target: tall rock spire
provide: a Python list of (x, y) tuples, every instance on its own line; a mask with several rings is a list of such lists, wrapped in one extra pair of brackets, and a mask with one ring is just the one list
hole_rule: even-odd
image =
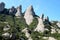
[(40, 18), (38, 18), (38, 24), (36, 28), (35, 27), (34, 31), (43, 32), (44, 32), (45, 29), (44, 28), (43, 20)]
[(45, 20), (49, 21), (49, 17), (47, 16), (46, 15)]
[(44, 18), (44, 14), (42, 13), (40, 17), (43, 21)]
[(26, 21), (27, 24), (30, 25), (34, 18), (32, 17), (35, 15), (34, 10), (32, 5), (28, 7), (24, 15), (24, 17)]
[(4, 10), (5, 8), (5, 3), (1, 2), (0, 5), (0, 12)]
[(22, 17), (22, 8), (21, 4), (18, 8), (17, 6), (17, 11), (15, 15), (16, 16), (20, 17), (21, 15)]

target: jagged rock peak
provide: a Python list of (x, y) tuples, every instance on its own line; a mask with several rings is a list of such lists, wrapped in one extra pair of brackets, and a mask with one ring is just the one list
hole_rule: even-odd
[(15, 15), (16, 11), (16, 9), (13, 5), (11, 9), (10, 7), (9, 13)]
[(21, 5), (17, 7), (17, 11), (15, 15), (16, 16), (22, 16), (22, 5)]
[(5, 8), (5, 4), (6, 3), (2, 2), (0, 4), (0, 12), (4, 10)]
[(44, 28), (43, 20), (40, 18), (38, 18), (38, 24), (36, 28), (35, 27), (34, 31), (43, 32), (44, 32), (45, 29)]
[(49, 17), (47, 15), (45, 18), (46, 21), (49, 21)]
[(30, 12), (27, 14), (30, 14), (34, 16), (35, 14), (34, 10), (32, 5), (31, 5), (27, 8), (26, 12)]
[(26, 21), (26, 22), (29, 26), (32, 22), (34, 18), (33, 16), (35, 15), (33, 8), (33, 6), (29, 6), (26, 11), (24, 15), (24, 17)]
[(44, 18), (44, 16), (43, 12), (40, 16), (40, 17), (43, 21)]

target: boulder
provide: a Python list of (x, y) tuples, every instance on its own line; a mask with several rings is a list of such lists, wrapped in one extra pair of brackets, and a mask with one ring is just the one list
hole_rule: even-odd
[(4, 27), (3, 30), (4, 31), (8, 31), (10, 29), (10, 25), (8, 25)]
[(60, 22), (58, 22), (57, 25), (60, 29)]
[(29, 6), (26, 11), (24, 15), (24, 17), (26, 21), (26, 22), (29, 26), (32, 22), (34, 18), (33, 16), (35, 15), (33, 8), (33, 6)]
[(51, 29), (51, 34), (56, 33), (56, 31), (53, 27), (53, 29)]
[(29, 39), (27, 40), (32, 40), (32, 39), (29, 32), (28, 28), (26, 28), (21, 31), (24, 32), (26, 37)]
[(11, 34), (7, 32), (7, 33), (2, 34), (2, 38), (3, 37), (7, 39), (11, 38), (13, 36)]
[(58, 40), (52, 37), (49, 37), (48, 40)]
[(29, 28), (26, 28), (21, 31), (24, 32), (26, 37), (29, 38), (30, 36), (30, 34), (29, 34), (27, 29)]
[(44, 18), (44, 14), (42, 13), (40, 17), (43, 21)]

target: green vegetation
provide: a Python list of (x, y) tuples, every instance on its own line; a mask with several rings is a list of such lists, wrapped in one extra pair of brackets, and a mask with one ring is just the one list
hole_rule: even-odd
[[(30, 35), (32, 37), (33, 40), (45, 40), (45, 39), (43, 39), (43, 37), (53, 37), (56, 38), (57, 40), (60, 40), (60, 34), (58, 33), (51, 34), (51, 26), (52, 26), (57, 29), (57, 28), (59, 29), (58, 26), (56, 25), (57, 21), (53, 21), (53, 23), (49, 24), (50, 22), (46, 22), (46, 21), (43, 22), (45, 26), (45, 28), (47, 28), (49, 31), (45, 30), (44, 33), (38, 32), (37, 31), (33, 31), (37, 27), (37, 24), (38, 24), (38, 19), (35, 16), (32, 23), (29, 26), (26, 23), (25, 19), (23, 17), (17, 18), (17, 17), (11, 15), (0, 14), (0, 40), (22, 40), (22, 39), (27, 40), (28, 38), (25, 36), (25, 33), (22, 32), (22, 30), (27, 27), (31, 32), (30, 32)], [(9, 38), (9, 39), (6, 39), (2, 37), (2, 34), (8, 32), (8, 33), (13, 34), (15, 35), (15, 39)], [(10, 25), (10, 29), (8, 31), (3, 31), (3, 29), (6, 25)], [(47, 40), (47, 39), (46, 40)]]

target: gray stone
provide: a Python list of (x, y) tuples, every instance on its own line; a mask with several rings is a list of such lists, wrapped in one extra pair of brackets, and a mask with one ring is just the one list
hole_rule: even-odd
[(15, 15), (16, 11), (16, 9), (13, 5), (11, 9), (10, 7), (9, 14)]
[(18, 8), (17, 6), (17, 11), (15, 15), (16, 16), (21, 17), (22, 15), (22, 7), (21, 4)]
[(57, 25), (60, 29), (60, 22), (58, 22)]
[(49, 37), (48, 40), (58, 40), (53, 37)]
[(4, 31), (8, 31), (10, 29), (10, 25), (8, 25), (4, 27), (3, 30)]
[(36, 28), (35, 27), (34, 31), (43, 32), (44, 32), (45, 29), (44, 28), (43, 20), (40, 18), (38, 18), (38, 24)]
[(29, 26), (32, 22), (34, 18), (33, 17), (35, 14), (33, 8), (33, 6), (29, 6), (26, 11), (24, 15), (24, 17), (26, 21), (26, 22)]
[(32, 40), (32, 39), (29, 32), (27, 31), (29, 31), (28, 28), (26, 28), (21, 31), (24, 32), (26, 37), (29, 39), (27, 40)]
[(7, 32), (7, 33), (2, 34), (2, 38), (3, 37), (7, 39), (11, 38), (12, 36), (12, 34), (11, 34)]
[(5, 3), (1, 2), (0, 5), (0, 12), (4, 10), (5, 8)]
[(44, 18), (44, 14), (42, 13), (40, 17), (43, 21)]

